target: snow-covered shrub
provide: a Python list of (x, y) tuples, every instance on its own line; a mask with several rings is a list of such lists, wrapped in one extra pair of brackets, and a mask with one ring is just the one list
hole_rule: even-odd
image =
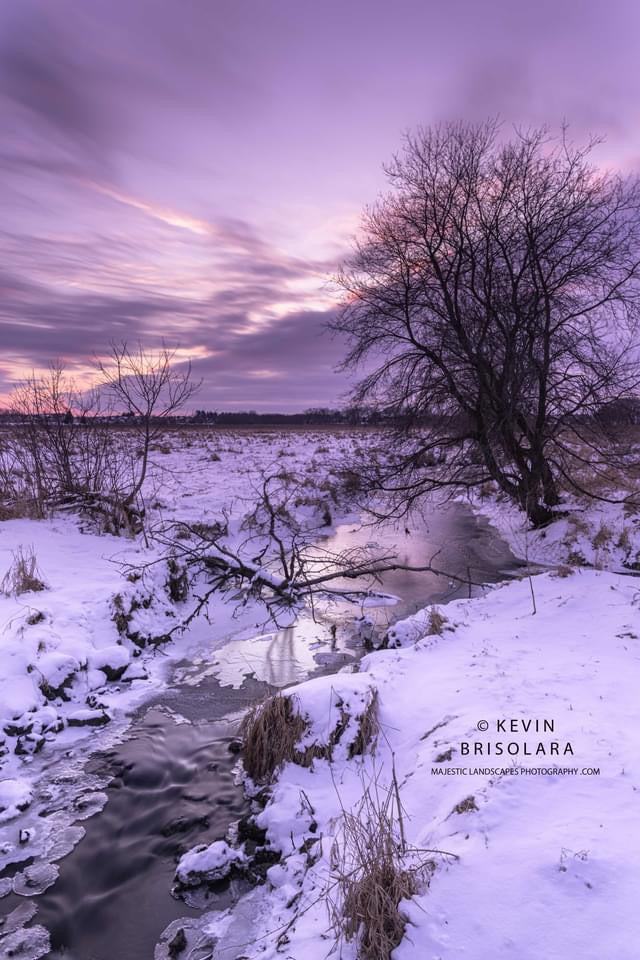
[(39, 687), (46, 700), (61, 699), (67, 701), (71, 698), (67, 693), (82, 665), (74, 656), (58, 651), (52, 651), (42, 654), (37, 663), (37, 671), (40, 676)]
[(126, 586), (111, 598), (111, 617), (121, 637), (130, 641), (141, 648), (166, 642), (171, 638), (170, 632), (175, 626), (175, 609), (169, 595), (171, 588), (171, 572), (159, 566), (152, 571), (146, 571), (144, 577), (137, 574), (130, 575)]
[(441, 636), (448, 620), (437, 607), (433, 606), (421, 610), (406, 618), (399, 620), (388, 629), (383, 642), (386, 647), (400, 647), (414, 644), (426, 636)]
[(120, 679), (131, 662), (129, 651), (121, 644), (112, 644), (94, 651), (89, 655), (89, 664), (91, 668), (102, 672), (108, 681), (116, 681)]

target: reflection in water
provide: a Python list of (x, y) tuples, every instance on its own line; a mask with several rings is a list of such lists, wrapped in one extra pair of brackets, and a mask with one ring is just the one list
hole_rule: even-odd
[[(278, 688), (301, 681), (321, 665), (325, 671), (335, 671), (355, 657), (353, 621), (364, 615), (375, 623), (380, 634), (392, 623), (430, 604), (478, 594), (481, 588), (468, 586), (453, 577), (480, 583), (493, 583), (518, 573), (520, 566), (505, 543), (499, 539), (486, 521), (476, 518), (464, 504), (452, 503), (441, 507), (424, 517), (415, 517), (408, 525), (389, 523), (381, 526), (341, 525), (321, 544), (328, 552), (334, 554), (355, 548), (370, 548), (373, 555), (396, 553), (399, 563), (410, 567), (426, 566), (431, 562), (450, 577), (428, 572), (389, 571), (378, 582), (349, 580), (348, 589), (374, 589), (397, 597), (397, 603), (358, 603), (336, 602), (316, 612), (317, 620), (308, 615), (300, 616), (294, 626), (256, 636), (245, 630), (222, 643), (214, 642), (212, 649), (180, 665), (175, 678), (181, 684), (200, 685), (208, 678), (215, 678), (224, 686), (240, 687), (246, 676)], [(337, 627), (333, 644), (332, 627)]]

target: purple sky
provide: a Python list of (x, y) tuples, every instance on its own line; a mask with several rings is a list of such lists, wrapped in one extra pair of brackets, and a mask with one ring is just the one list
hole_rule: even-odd
[(535, 0), (384, 0), (5, 0), (0, 6), (1, 205), (0, 398), (15, 380), (59, 357), (80, 373), (116, 339), (140, 339), (151, 347), (163, 338), (195, 358), (196, 372), (206, 380), (197, 405), (218, 408), (295, 409), (338, 402), (347, 383), (332, 372), (343, 348), (321, 331), (335, 296), (327, 280), (347, 249), (361, 209), (384, 187), (381, 164), (398, 146), (403, 130), (420, 123), (500, 114), (506, 122), (559, 124), (566, 117), (576, 138), (592, 132), (608, 137), (598, 156), (602, 163), (635, 170), (640, 158), (639, 6), (635, 0)]

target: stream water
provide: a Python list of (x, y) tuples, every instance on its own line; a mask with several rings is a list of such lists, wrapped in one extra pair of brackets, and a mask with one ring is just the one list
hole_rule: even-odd
[[(238, 758), (232, 750), (240, 712), (258, 697), (318, 673), (334, 672), (347, 662), (357, 660), (363, 652), (353, 621), (364, 611), (341, 603), (319, 623), (304, 615), (289, 629), (253, 636), (211, 637), (211, 647), (177, 665), (167, 689), (137, 712), (121, 742), (87, 760), (86, 774), (106, 784), (107, 801), (101, 811), (83, 821), (85, 836), (59, 864), (59, 877), (44, 893), (32, 899), (37, 911), (33, 921), (49, 930), (52, 946), (49, 957), (73, 960), (152, 960), (161, 932), (177, 918), (198, 916), (204, 907), (226, 907), (236, 891), (224, 885), (187, 903), (172, 896), (171, 888), (177, 857), (196, 844), (223, 838), (230, 827), (248, 809), (234, 771)], [(333, 551), (373, 543), (385, 550), (393, 549), (407, 565), (422, 565), (437, 553), (438, 568), (482, 584), (516, 575), (520, 566), (489, 525), (459, 504), (452, 504), (409, 526), (374, 528), (343, 524), (325, 544)], [(429, 604), (467, 595), (468, 585), (436, 574), (396, 571), (385, 575), (380, 589), (399, 598), (394, 605), (368, 606), (365, 611), (381, 632), (387, 625)], [(12, 894), (0, 900), (0, 916), (5, 916), (25, 899)]]

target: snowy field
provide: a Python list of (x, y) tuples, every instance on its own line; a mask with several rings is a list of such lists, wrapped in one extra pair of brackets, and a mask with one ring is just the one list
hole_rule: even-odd
[[(316, 755), (310, 766), (288, 761), (278, 772), (265, 807), (256, 811), (256, 823), (280, 861), (269, 869), (266, 882), (232, 910), (185, 922), (190, 944), (219, 940), (214, 957), (326, 957), (335, 945), (343, 960), (358, 958), (357, 941), (339, 933), (329, 908), (341, 898), (337, 864), (350, 856), (344, 827), (351, 811), (363, 818), (362, 797), (367, 789), (399, 800), (402, 813), (393, 824), (403, 834), (404, 856), (416, 875), (414, 895), (400, 905), (407, 927), (393, 960), (496, 960), (636, 960), (640, 926), (635, 900), (640, 874), (632, 839), (640, 824), (640, 764), (636, 733), (640, 719), (640, 586), (631, 574), (640, 551), (640, 517), (621, 506), (579, 504), (544, 531), (530, 534), (517, 511), (491, 496), (472, 504), (490, 520), (520, 558), (549, 567), (546, 572), (486, 590), (481, 598), (453, 602), (394, 624), (389, 648), (365, 656), (358, 670), (310, 680), (287, 692), (304, 729), (299, 745)], [(43, 590), (0, 597), (0, 870), (30, 857), (28, 867), (0, 872), (0, 893), (37, 893), (55, 883), (58, 862), (83, 836), (82, 822), (106, 803), (105, 782), (79, 778), (86, 755), (123, 734), (131, 710), (163, 687), (172, 666), (256, 627), (263, 615), (250, 605), (238, 618), (233, 605), (216, 604), (186, 635), (174, 630), (190, 605), (170, 600), (168, 567), (152, 544), (97, 534), (72, 515), (43, 520), (11, 519), (0, 524), (0, 579), (19, 551), (33, 551)], [(281, 469), (308, 478), (309, 500), (300, 510), (329, 512), (328, 527), (348, 514), (333, 496), (335, 460), (366, 441), (364, 431), (171, 432), (156, 453), (147, 492), (149, 523), (213, 524), (228, 512), (231, 540), (250, 503), (258, 469)], [(0, 956), (44, 957), (46, 935), (23, 910), (0, 929)], [(247, 857), (240, 844), (232, 837), (178, 865), (178, 880), (196, 864), (218, 876)], [(361, 719), (370, 710), (378, 716), (363, 745)], [(168, 957), (168, 934), (156, 956)], [(147, 564), (141, 579), (130, 572)]]

